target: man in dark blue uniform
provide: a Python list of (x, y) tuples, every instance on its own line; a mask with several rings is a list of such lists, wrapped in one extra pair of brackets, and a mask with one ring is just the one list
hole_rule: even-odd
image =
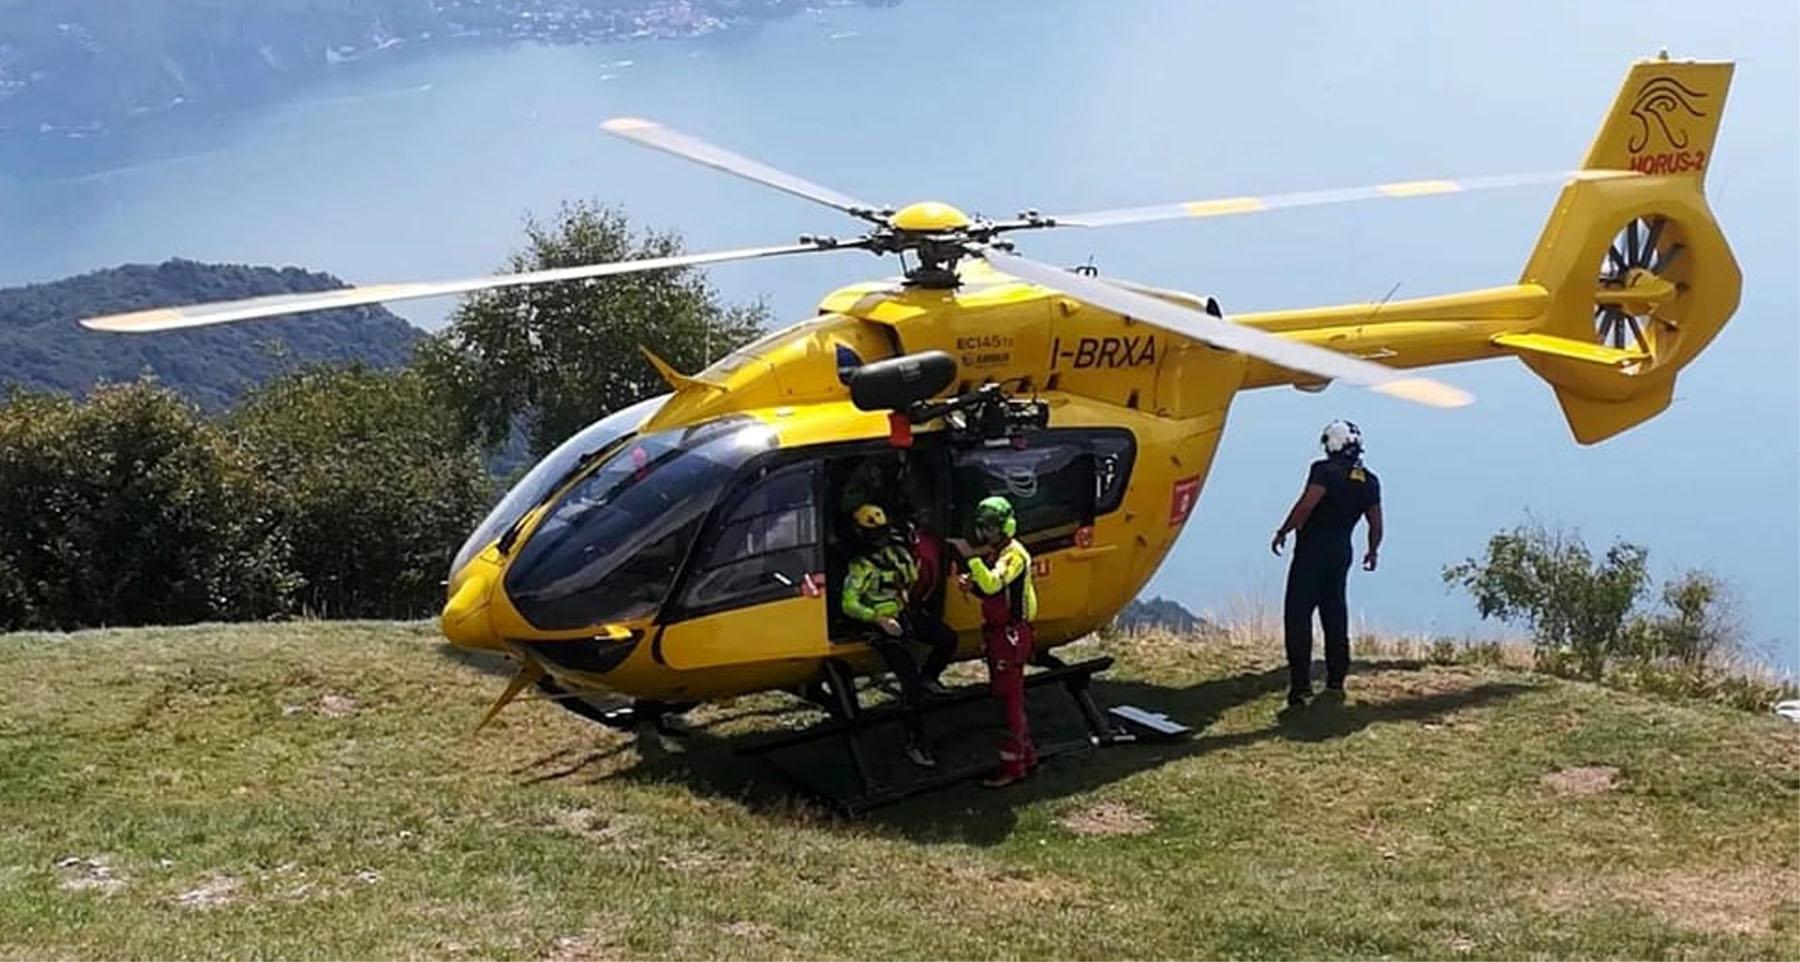
[(1362, 464), (1362, 439), (1356, 424), (1342, 420), (1329, 423), (1320, 436), (1326, 457), (1313, 463), (1303, 493), (1275, 534), (1270, 548), (1280, 556), (1290, 531), (1298, 531), (1286, 586), (1284, 609), (1285, 644), (1290, 676), (1289, 707), (1304, 707), (1312, 694), (1310, 673), (1313, 645), (1312, 620), (1316, 609), (1324, 632), (1327, 675), (1324, 697), (1341, 699), (1350, 661), (1346, 583), (1353, 555), (1352, 534), (1359, 520), (1369, 519), (1368, 548), (1363, 560), (1364, 571), (1376, 570), (1383, 528), (1378, 477)]

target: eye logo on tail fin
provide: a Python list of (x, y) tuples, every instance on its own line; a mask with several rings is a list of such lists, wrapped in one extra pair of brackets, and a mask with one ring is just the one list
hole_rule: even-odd
[(1660, 131), (1663, 140), (1676, 151), (1686, 149), (1690, 142), (1688, 122), (1708, 116), (1697, 104), (1708, 97), (1706, 93), (1687, 87), (1671, 76), (1661, 75), (1650, 78), (1641, 86), (1629, 110), (1631, 116), (1638, 123), (1638, 129), (1629, 142), (1628, 149), (1634, 156), (1649, 146), (1653, 126)]

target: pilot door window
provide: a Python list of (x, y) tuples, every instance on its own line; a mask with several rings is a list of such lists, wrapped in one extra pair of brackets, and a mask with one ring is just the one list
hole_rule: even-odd
[(957, 514), (956, 529), (967, 537), (973, 530), (973, 506), (987, 496), (1002, 495), (1012, 503), (1018, 522), (1018, 535), (1027, 545), (1045, 551), (1072, 544), (1076, 530), (1093, 521), (1096, 501), (1096, 459), (1084, 440), (1039, 437), (1026, 448), (1002, 447), (968, 449), (956, 455), (955, 479)]
[(1076, 531), (1099, 516), (1117, 510), (1123, 501), (1135, 457), (1135, 442), (1128, 430), (1076, 429), (1045, 432), (1034, 436), (1026, 447), (994, 446), (958, 451), (955, 464), (956, 530), (966, 537), (971, 533), (973, 506), (983, 497), (1002, 494), (1014, 504), (1021, 539), (1034, 550), (1052, 550), (1073, 544)]
[(799, 596), (822, 568), (816, 491), (819, 465), (810, 463), (753, 471), (753, 477), (740, 485), (740, 496), (728, 502), (714, 529), (701, 539), (682, 594), (679, 617), (689, 617)]

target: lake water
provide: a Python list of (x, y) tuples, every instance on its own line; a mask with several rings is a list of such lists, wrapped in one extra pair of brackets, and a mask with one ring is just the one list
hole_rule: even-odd
[[(1740, 311), (1718, 342), (1681, 376), (1675, 405), (1657, 420), (1595, 449), (1571, 441), (1549, 390), (1517, 363), (1499, 360), (1443, 372), (1480, 399), (1460, 412), (1423, 411), (1359, 391), (1262, 391), (1241, 398), (1196, 516), (1150, 589), (1215, 612), (1243, 597), (1275, 597), (1284, 571), (1265, 544), (1300, 486), (1321, 423), (1336, 416), (1359, 421), (1384, 482), (1390, 531), (1382, 572), (1352, 577), (1352, 610), (1374, 629), (1456, 634), (1482, 630), (1466, 597), (1447, 593), (1437, 572), (1526, 515), (1575, 526), (1596, 546), (1620, 536), (1649, 545), (1657, 572), (1708, 566), (1740, 587), (1754, 642), (1782, 665), (1800, 666), (1800, 412), (1795, 383), (1800, 350), (1800, 49), (1800, 15), (1793, 4), (1595, 3), (1222, 4), (908, 0), (897, 9), (831, 8), (726, 37), (613, 46), (445, 50), (352, 69), (287, 101), (221, 120), (173, 115), (132, 131), (128, 144), (40, 144), (0, 177), (0, 284), (48, 279), (97, 267), (172, 257), (309, 266), (362, 282), (486, 273), (517, 243), (520, 216), (577, 196), (620, 203), (642, 224), (682, 228), (693, 248), (784, 242), (800, 232), (851, 232), (835, 213), (602, 136), (597, 122), (619, 113), (655, 117), (873, 201), (938, 198), (997, 215), (1028, 206), (1054, 211), (1430, 177), (1566, 169), (1579, 161), (1630, 60), (1668, 46), (1675, 55), (1739, 60), (1708, 190), (1747, 277)], [(1498, 193), (1032, 237), (1023, 250), (1060, 263), (1094, 259), (1103, 272), (1216, 294), (1230, 311), (1409, 295), (1513, 282), (1548, 212), (1553, 186)], [(732, 298), (766, 297), (781, 318), (804, 317), (825, 290), (891, 268), (851, 254), (716, 268), (713, 279)], [(396, 308), (427, 328), (442, 322), (446, 302)]]

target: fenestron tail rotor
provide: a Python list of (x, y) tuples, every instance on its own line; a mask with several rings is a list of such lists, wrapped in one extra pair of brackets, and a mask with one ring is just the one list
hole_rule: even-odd
[(1648, 357), (1655, 355), (1658, 340), (1678, 326), (1671, 312), (1686, 287), (1686, 246), (1678, 226), (1661, 214), (1652, 214), (1629, 219), (1614, 238), (1600, 267), (1594, 311), (1595, 337), (1598, 344), (1618, 350), (1634, 351)]

